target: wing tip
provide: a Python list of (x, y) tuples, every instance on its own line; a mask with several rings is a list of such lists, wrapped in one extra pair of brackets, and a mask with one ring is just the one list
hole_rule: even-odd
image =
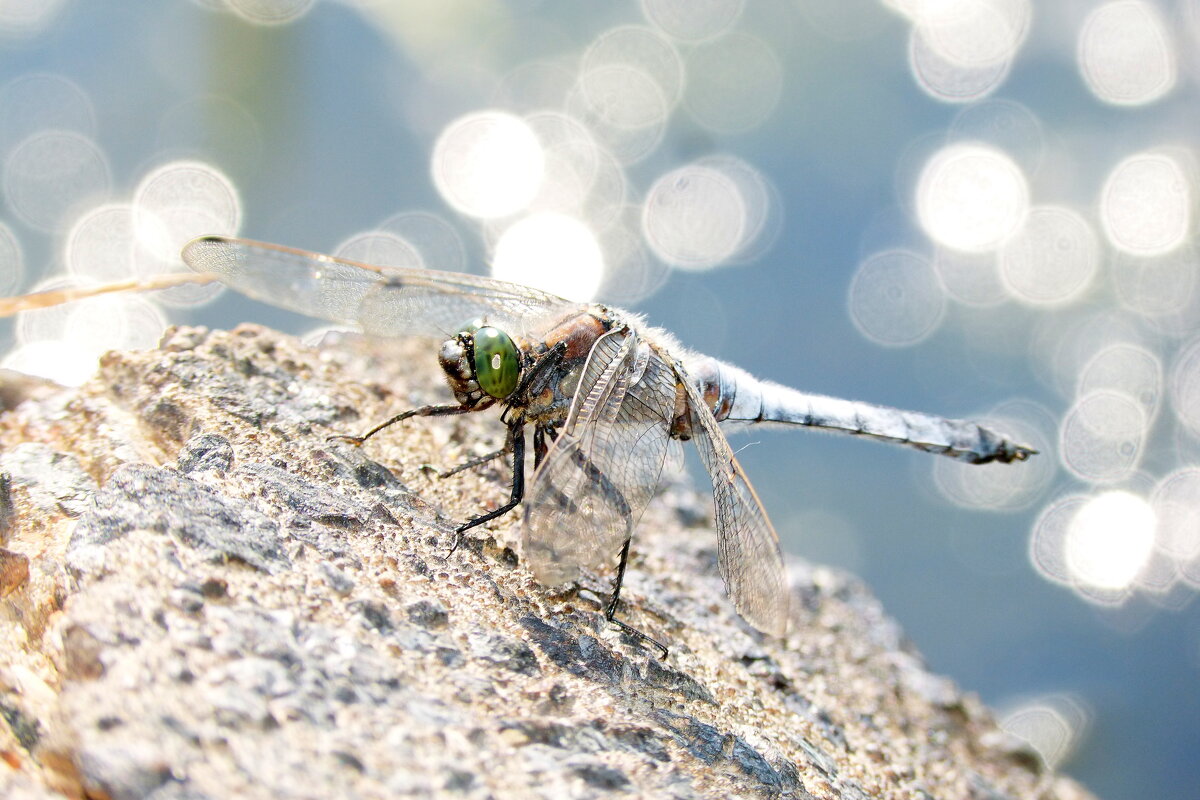
[(196, 271), (206, 272), (210, 269), (201, 266), (203, 259), (201, 254), (204, 249), (213, 245), (222, 244), (229, 241), (228, 237), (216, 234), (206, 234), (191, 239), (181, 248), (180, 255), (183, 262)]
[(777, 600), (776, 607), (772, 608), (768, 615), (754, 625), (764, 634), (779, 639), (785, 639), (790, 628), (790, 593), (785, 590)]

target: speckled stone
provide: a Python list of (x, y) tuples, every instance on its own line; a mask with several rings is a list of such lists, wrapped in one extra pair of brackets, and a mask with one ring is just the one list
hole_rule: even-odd
[(435, 472), (500, 446), (504, 431), (493, 414), (405, 422), (359, 448), (327, 437), (357, 432), (405, 407), (446, 399), (429, 344), (342, 339), (315, 350), (257, 326), (227, 332), (175, 328), (156, 351), (107, 355), (96, 378), (79, 389), (36, 395), (0, 415), (4, 548), (27, 559), (28, 572), (0, 604), (0, 797), (49, 797), (58, 792), (112, 798), (336, 797), (589, 798), (593, 797), (1022, 798), (1081, 800), (1090, 796), (1070, 780), (1046, 772), (1024, 751), (1003, 745), (988, 709), (947, 680), (928, 673), (866, 588), (848, 576), (794, 561), (792, 630), (784, 640), (767, 639), (739, 620), (724, 597), (704, 502), (680, 476), (672, 476), (639, 525), (623, 598), (622, 618), (670, 647), (667, 659), (603, 621), (609, 575), (586, 575), (578, 587), (541, 588), (521, 566), (515, 514), (475, 530), (455, 549), (454, 525), (505, 500), (504, 465), (494, 463), (441, 480)]

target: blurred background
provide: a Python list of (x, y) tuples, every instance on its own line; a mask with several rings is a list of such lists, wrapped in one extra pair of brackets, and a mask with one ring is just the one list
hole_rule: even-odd
[[(1043, 451), (1026, 465), (974, 467), (853, 439), (777, 431), (732, 440), (790, 552), (861, 574), (936, 669), (991, 703), (1008, 729), (1032, 742), (1046, 759), (1108, 798), (1200, 797), (1200, 323), (1195, 251), (1200, 1), (1062, 0), (354, 0), (0, 0), (0, 295), (179, 270), (178, 246), (197, 233), (232, 233), (374, 262), (493, 274), (641, 311), (692, 347), (803, 390), (988, 421)], [(246, 319), (301, 332), (315, 323), (208, 288), (107, 297), (0, 323), (2, 365), (77, 384), (106, 348), (151, 346), (169, 322), (229, 326)]]

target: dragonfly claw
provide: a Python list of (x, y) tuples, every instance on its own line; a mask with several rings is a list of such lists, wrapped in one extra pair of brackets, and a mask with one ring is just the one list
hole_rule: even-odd
[(341, 441), (349, 443), (357, 447), (362, 445), (366, 437), (349, 435), (331, 435), (326, 438), (326, 441)]

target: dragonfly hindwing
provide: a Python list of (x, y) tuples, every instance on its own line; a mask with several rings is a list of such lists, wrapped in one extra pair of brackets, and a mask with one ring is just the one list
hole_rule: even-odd
[(670, 432), (675, 392), (674, 371), (634, 331), (614, 330), (597, 340), (583, 370), (567, 423), (536, 474), (526, 502), (523, 538), (525, 561), (540, 581), (553, 584), (575, 579), (581, 568), (596, 569), (612, 565), (652, 495), (671, 447)]
[(758, 629), (774, 635), (784, 635), (787, 626), (789, 597), (782, 557), (776, 532), (698, 388), (691, 381), (683, 380), (692, 414), (692, 439), (712, 480), (716, 510), (716, 524), (718, 540), (718, 566), (735, 607), (744, 618)]

